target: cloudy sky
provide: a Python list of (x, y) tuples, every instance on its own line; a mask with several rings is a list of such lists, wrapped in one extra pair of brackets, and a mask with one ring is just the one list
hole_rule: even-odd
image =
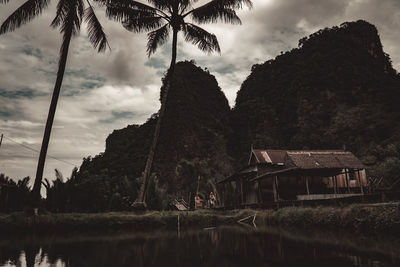
[[(65, 176), (69, 176), (74, 165), (79, 166), (84, 157), (104, 151), (106, 137), (115, 129), (123, 128), (129, 124), (140, 124), (159, 109), (158, 95), (162, 76), (169, 64), (171, 47), (169, 42), (150, 58), (146, 57), (146, 34), (132, 34), (116, 23), (104, 20), (102, 10), (96, 8), (108, 36), (112, 50), (99, 55), (91, 48), (84, 29), (79, 37), (72, 40), (62, 91), (58, 106), (49, 148), (49, 155), (67, 162), (48, 158), (45, 169), (45, 177), (54, 178), (54, 168), (60, 169)], [(377, 25), (385, 51), (390, 54), (396, 69), (400, 70), (400, 0), (253, 0), (255, 7), (251, 10), (245, 9), (239, 12), (243, 24), (239, 27), (220, 23), (203, 27), (217, 35), (222, 51), (221, 55), (202, 54), (196, 47), (179, 41), (178, 60), (194, 59), (199, 66), (209, 68), (233, 107), (236, 93), (244, 79), (249, 75), (251, 66), (256, 63), (261, 63), (297, 46), (299, 39), (321, 28), (334, 26), (346, 21), (363, 19)], [(54, 2), (39, 18), (11, 33), (0, 36), (0, 132), (6, 136), (0, 149), (0, 172), (18, 180), (26, 176), (34, 177), (38, 153), (13, 142), (17, 142), (39, 151), (56, 73), (60, 40), (59, 32), (49, 27), (55, 8)], [(14, 0), (0, 7), (0, 23), (24, 1)]]

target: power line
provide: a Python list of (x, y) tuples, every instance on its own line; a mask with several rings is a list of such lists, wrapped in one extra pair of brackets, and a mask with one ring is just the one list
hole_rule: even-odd
[[(33, 151), (37, 153), (40, 153), (40, 151), (36, 149), (30, 147), (26, 145), (16, 141), (4, 135), (2, 135), (4, 139), (6, 139), (23, 147), (26, 149)], [(60, 159), (57, 158), (48, 154), (47, 153), (47, 157), (62, 162), (66, 164), (72, 165), (72, 166), (76, 167), (76, 165), (67, 161)]]

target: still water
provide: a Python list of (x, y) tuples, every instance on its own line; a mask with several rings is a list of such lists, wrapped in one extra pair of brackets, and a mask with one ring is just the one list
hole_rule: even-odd
[(251, 229), (244, 226), (234, 228), (219, 228), (177, 233), (173, 232), (129, 233), (85, 234), (42, 236), (17, 236), (0, 237), (0, 266), (134, 266), (138, 267), (151, 266), (207, 266), (230, 267), (241, 266), (298, 267), (303, 266), (312, 267), (349, 266), (384, 267), (400, 266), (400, 245), (395, 237), (391, 240), (366, 237), (361, 237), (354, 234), (335, 234), (317, 233), (313, 231), (306, 233), (291, 233), (280, 230), (264, 229)]

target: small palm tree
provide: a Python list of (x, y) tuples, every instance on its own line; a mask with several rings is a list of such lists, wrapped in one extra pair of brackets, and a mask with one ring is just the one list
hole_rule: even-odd
[[(54, 28), (59, 27), (63, 37), (60, 51), (57, 76), (48, 115), (38, 163), (36, 176), (33, 189), (34, 205), (40, 200), (40, 192), (45, 161), (54, 117), (65, 70), (70, 42), (73, 37), (78, 34), (83, 20), (87, 23), (88, 29), (88, 36), (90, 41), (99, 52), (106, 50), (108, 44), (106, 36), (100, 23), (95, 14), (92, 6), (88, 0), (87, 1), (87, 9), (83, 0), (58, 0), (56, 15), (51, 24)], [(50, 0), (28, 0), (11, 14), (3, 23), (0, 27), (0, 35), (14, 30), (24, 24), (30, 21), (42, 13), (44, 9), (48, 7)], [(10, 0), (0, 0), (0, 3), (6, 3)]]
[(245, 5), (252, 8), (252, 0), (213, 0), (194, 9), (193, 4), (199, 0), (147, 0), (149, 5), (137, 1), (129, 0), (96, 0), (101, 2), (107, 6), (106, 14), (111, 19), (121, 22), (127, 30), (137, 33), (145, 31), (150, 31), (148, 35), (147, 52), (149, 56), (155, 52), (159, 46), (163, 45), (168, 39), (171, 30), (172, 32), (172, 56), (170, 66), (166, 76), (164, 89), (162, 93), (161, 106), (152, 143), (147, 160), (143, 176), (143, 181), (140, 189), (138, 198), (134, 204), (137, 207), (146, 207), (145, 201), (146, 187), (149, 179), (162, 121), (165, 114), (167, 97), (170, 85), (170, 81), (173, 74), (177, 55), (177, 36), (179, 31), (183, 31), (185, 41), (190, 42), (198, 46), (199, 49), (205, 52), (220, 52), (219, 44), (215, 35), (208, 32), (202, 28), (186, 21), (190, 17), (192, 21), (200, 24), (207, 23), (214, 23), (221, 19), (224, 23), (241, 24), (241, 21), (234, 10), (242, 8)]

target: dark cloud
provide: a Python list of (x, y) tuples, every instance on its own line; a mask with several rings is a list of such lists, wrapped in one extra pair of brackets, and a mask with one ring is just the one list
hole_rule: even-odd
[(41, 93), (37, 92), (37, 91), (30, 88), (26, 88), (21, 90), (16, 90), (10, 91), (4, 90), (0, 88), (0, 98), (7, 98), (12, 99), (23, 98), (27, 98), (31, 99), (37, 96), (42, 96), (45, 94)]
[(0, 116), (4, 118), (7, 118), (12, 116), (12, 112), (10, 111), (0, 111)]

